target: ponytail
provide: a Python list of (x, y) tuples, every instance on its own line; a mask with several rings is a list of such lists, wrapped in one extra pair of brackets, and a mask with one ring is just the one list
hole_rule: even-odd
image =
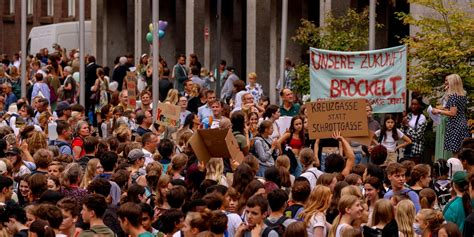
[(469, 192), (469, 182), (465, 181), (458, 183), (454, 183), (453, 181), (454, 186), (461, 192), (462, 192), (462, 200), (464, 212), (465, 216), (468, 216), (471, 212), (472, 211), (471, 200)]
[(339, 214), (333, 222), (332, 226), (329, 233), (328, 237), (335, 237), (337, 229), (340, 224), (342, 216), (346, 214), (345, 210), (347, 209), (345, 208), (349, 208), (357, 202), (359, 201), (359, 197), (352, 195), (345, 195), (340, 198), (338, 205)]
[(429, 188), (424, 188), (426, 189), (423, 189), (419, 192), (419, 196), (420, 200), (421, 208), (432, 208), (434, 204), (437, 199), (437, 197), (436, 193), (433, 189)]
[(37, 220), (32, 222), (29, 229), (29, 232), (35, 233), (38, 237), (55, 237), (55, 233), (53, 229), (52, 228), (48, 226), (48, 222), (39, 219)]
[(430, 208), (429, 202), (427, 197), (422, 197), (421, 199), (420, 197), (420, 202), (421, 208)]
[(328, 234), (328, 237), (335, 237), (336, 235), (337, 228), (339, 225), (341, 220), (342, 214), (341, 212), (335, 219), (332, 224), (331, 228)]
[(467, 217), (472, 211), (471, 200), (470, 196), (468, 192), (468, 190), (464, 190), (462, 195), (463, 209), (464, 207), (465, 216)]

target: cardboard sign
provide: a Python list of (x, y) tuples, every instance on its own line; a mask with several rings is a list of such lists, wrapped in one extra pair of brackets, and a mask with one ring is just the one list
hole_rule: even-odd
[(127, 83), (128, 101), (128, 107), (132, 109), (136, 109), (137, 93), (136, 95), (137, 87), (136, 89), (137, 82), (135, 73), (131, 72), (127, 72), (126, 78), (125, 79)]
[(334, 131), (340, 131), (343, 137), (365, 137), (369, 136), (368, 127), (368, 123), (366, 113), (366, 107), (367, 103), (365, 99), (355, 99), (351, 100), (331, 100), (307, 103), (309, 137), (312, 139), (325, 138), (331, 138)]
[(369, 130), (368, 136), (360, 137), (350, 137), (346, 139), (350, 141), (348, 142), (354, 142), (358, 143), (362, 145), (370, 146), (372, 141), (373, 140), (375, 135), (374, 132), (370, 131)]
[(159, 103), (157, 109), (157, 118), (156, 122), (161, 125), (165, 126), (174, 127), (179, 127), (180, 123), (180, 108), (179, 106), (165, 103)]
[(382, 113), (401, 112), (405, 111), (406, 95), (407, 55), (407, 47), (404, 45), (396, 47), (368, 51), (352, 52), (344, 52), (310, 48), (310, 87), (311, 101), (316, 101), (332, 99), (344, 99), (363, 98), (369, 100), (373, 107), (373, 113)]
[(235, 160), (240, 163), (242, 162), (244, 158), (243, 154), (240, 150), (237, 142), (230, 129), (201, 129), (194, 133), (189, 142), (197, 158), (205, 163), (207, 163), (209, 159), (214, 157), (229, 158)]

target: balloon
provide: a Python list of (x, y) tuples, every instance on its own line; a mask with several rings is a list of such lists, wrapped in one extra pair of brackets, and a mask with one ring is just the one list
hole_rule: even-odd
[(159, 30), (160, 30), (164, 31), (166, 28), (168, 24), (168, 22), (166, 21), (161, 21), (160, 19), (159, 24)]
[(158, 35), (160, 40), (161, 39), (165, 36), (165, 31), (161, 30), (160, 29)]
[(153, 23), (150, 23), (149, 26), (149, 32), (153, 32)]
[(146, 40), (150, 45), (153, 41), (153, 34), (149, 32), (146, 34)]

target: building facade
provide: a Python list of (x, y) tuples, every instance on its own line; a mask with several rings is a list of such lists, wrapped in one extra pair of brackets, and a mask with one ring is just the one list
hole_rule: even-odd
[[(27, 0), (27, 32), (29, 33), (32, 27), (36, 26), (59, 23), (63, 22), (78, 21), (79, 19), (79, 1), (73, 0)], [(1, 15), (0, 26), (0, 53), (4, 54), (11, 55), (20, 51), (21, 47), (20, 43), (21, 39), (21, 1), (17, 0), (0, 0), (0, 11)], [(90, 0), (85, 0), (85, 15), (86, 19), (90, 19)], [(51, 45), (45, 45), (44, 47), (52, 48)]]
[[(226, 60), (228, 65), (236, 67), (238, 76), (245, 80), (248, 72), (257, 72), (259, 82), (263, 86), (265, 93), (276, 97), (274, 87), (279, 75), (282, 0), (222, 0), (221, 59)], [(152, 16), (152, 0), (85, 0), (86, 20), (91, 19), (92, 25), (92, 51), (101, 65), (112, 67), (117, 55), (134, 54), (137, 62), (140, 54), (152, 52), (145, 38)], [(216, 59), (216, 37), (218, 33), (216, 29), (217, 0), (160, 0), (159, 18), (169, 22), (165, 37), (160, 41), (160, 54), (167, 62), (170, 67), (176, 63), (176, 57), (180, 54), (197, 54), (202, 65), (212, 71), (220, 61)], [(288, 7), (288, 19), (286, 40), (287, 44), (284, 56), (289, 58), (296, 64), (308, 61), (307, 50), (291, 39), (300, 25), (301, 18), (309, 19), (318, 25), (324, 21), (324, 16), (330, 11), (337, 15), (341, 15), (349, 8), (363, 9), (369, 5), (369, 0), (290, 0)], [(77, 0), (28, 0), (28, 32), (34, 26), (79, 20), (79, 8)], [(400, 11), (409, 12), (410, 8), (406, 0), (399, 1), (379, 1), (377, 5), (377, 21), (385, 26), (376, 30), (376, 48), (382, 48), (399, 44), (397, 36), (408, 36), (408, 27), (395, 20), (394, 12)], [(0, 24), (0, 53), (12, 54), (20, 50), (20, 23), (21, 0), (1, 0), (0, 11), (3, 15)]]

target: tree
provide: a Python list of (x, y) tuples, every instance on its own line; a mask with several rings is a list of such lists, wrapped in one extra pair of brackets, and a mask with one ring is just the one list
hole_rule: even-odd
[[(474, 18), (461, 8), (455, 3), (451, 2), (444, 4), (442, 0), (409, 0), (410, 4), (417, 4), (428, 8), (435, 13), (431, 16), (426, 16), (416, 17), (411, 14), (401, 13), (397, 13), (403, 22), (420, 29), (414, 36), (403, 39), (402, 42), (408, 45), (409, 51), (408, 57), (409, 63), (408, 88), (416, 92), (433, 98), (437, 98), (441, 95), (440, 91), (444, 90), (444, 82), (445, 76), (454, 73), (459, 74), (463, 80), (464, 87), (468, 94), (470, 101), (472, 101), (474, 96), (474, 68), (470, 64), (472, 59), (474, 59)], [(470, 3), (472, 8), (474, 3)]]
[[(333, 16), (330, 12), (326, 19), (326, 26), (322, 27), (318, 27), (312, 22), (305, 19), (301, 19), (301, 25), (296, 31), (296, 35), (292, 39), (305, 47), (312, 47), (331, 50), (342, 51), (357, 51), (366, 49), (368, 44), (369, 14), (367, 9), (366, 9), (359, 13), (352, 9), (348, 9), (345, 15), (338, 17)], [(308, 64), (301, 64), (296, 67), (298, 78), (294, 83), (296, 92), (303, 94), (309, 94), (310, 89), (309, 84), (310, 79), (309, 74), (309, 69)]]

